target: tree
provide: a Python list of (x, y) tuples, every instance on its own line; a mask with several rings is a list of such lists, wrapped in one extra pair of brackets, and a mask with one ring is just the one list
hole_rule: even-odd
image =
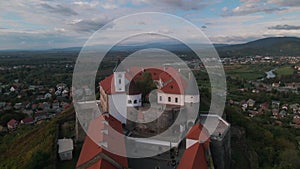
[(144, 72), (141, 77), (141, 78), (135, 81), (137, 89), (141, 91), (142, 92), (142, 96), (143, 102), (148, 102), (148, 99), (146, 97), (152, 90), (156, 89), (156, 86), (154, 82), (153, 81), (151, 74), (148, 72)]

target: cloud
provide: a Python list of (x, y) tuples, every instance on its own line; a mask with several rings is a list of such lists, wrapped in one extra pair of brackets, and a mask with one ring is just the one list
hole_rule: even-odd
[(298, 0), (269, 0), (268, 3), (271, 4), (275, 4), (286, 7), (291, 7), (300, 6), (300, 1)]
[(268, 29), (275, 30), (300, 30), (300, 26), (290, 25), (284, 24), (286, 25), (279, 25), (268, 27)]
[(211, 4), (212, 4), (212, 2), (207, 0), (135, 0), (133, 1), (137, 4), (145, 3), (155, 5), (164, 5), (165, 8), (171, 8), (187, 10), (198, 10), (203, 9)]
[(93, 8), (97, 6), (98, 6), (99, 2), (95, 1), (89, 2), (81, 1), (77, 1), (72, 4), (85, 8)]
[(78, 15), (78, 13), (72, 9), (70, 8), (59, 4), (55, 5), (50, 5), (46, 3), (42, 3), (41, 5), (40, 3), (41, 7), (42, 7), (48, 11), (50, 12), (62, 14), (62, 15), (67, 16)]
[(284, 8), (272, 7), (263, 7), (255, 6), (247, 7), (243, 6), (239, 6), (235, 8), (230, 12), (224, 14), (226, 15), (223, 16), (227, 16), (240, 15), (240, 16), (245, 15), (256, 13), (262, 12), (265, 13), (271, 13), (285, 10)]
[(101, 5), (103, 7), (101, 8), (108, 9), (114, 9), (118, 8), (118, 6), (114, 4), (109, 3), (105, 3)]
[(225, 8), (226, 10), (223, 10), (223, 16), (239, 16), (252, 14), (257, 13), (261, 13), (259, 12), (266, 13), (272, 13), (282, 11), (287, 9), (285, 8), (276, 6), (266, 3), (264, 3), (259, 0), (240, 0), (241, 4), (241, 5), (236, 7), (231, 10), (229, 10), (226, 8)]
[(228, 11), (228, 7), (223, 7), (222, 10), (223, 12), (227, 12)]
[[(93, 19), (87, 19), (73, 20), (69, 25), (71, 30), (73, 30), (77, 32), (86, 32), (90, 33), (96, 31), (102, 27), (110, 21), (110, 19), (108, 17), (104, 16), (101, 17)], [(111, 24), (110, 26), (112, 26)]]

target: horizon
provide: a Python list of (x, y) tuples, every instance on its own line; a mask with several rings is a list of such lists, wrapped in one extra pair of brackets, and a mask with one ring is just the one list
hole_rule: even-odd
[[(21, 49), (16, 48), (6, 49), (0, 49), (0, 52), (31, 52), (29, 51), (35, 52), (43, 51), (62, 50), (69, 50), (67, 49), (74, 50), (78, 50), (76, 49), (71, 49), (74, 48), (84, 48), (80, 46), (68, 46), (70, 47), (54, 48), (43, 48), (37, 49), (33, 48)], [(119, 44), (115, 46), (122, 47), (126, 47), (131, 48), (129, 47), (148, 45), (164, 43), (163, 45), (167, 46), (168, 45), (185, 45), (180, 43), (175, 43), (170, 41), (166, 43), (166, 41), (154, 41), (150, 43), (141, 42), (141, 43), (123, 44)], [(265, 39), (274, 38), (296, 38), (300, 39), (300, 37), (292, 36), (284, 36), (280, 37), (269, 37), (258, 39), (253, 40), (242, 43), (236, 43), (232, 44), (228, 43), (216, 43), (208, 44), (208, 45), (216, 45), (226, 46), (237, 45), (241, 45), (257, 41)], [(96, 46), (85, 46), (87, 47), (91, 47), (92, 48)], [(202, 45), (207, 45), (206, 43)], [(102, 45), (105, 46), (107, 45)]]
[[(0, 20), (2, 24), (0, 27), (0, 50), (27, 50), (33, 49), (37, 50), (56, 49), (83, 46), (90, 36), (97, 30), (110, 23), (116, 19), (125, 15), (130, 15), (142, 12), (162, 12), (184, 18), (199, 28), (208, 38), (214, 44), (239, 44), (269, 37), (300, 37), (300, 27), (298, 20), (300, 13), (300, 1), (296, 0), (285, 1), (281, 0), (240, 0), (234, 1), (218, 0), (211, 2), (206, 0), (200, 2), (196, 0), (191, 0), (187, 2), (183, 0), (169, 1), (171, 0), (156, 1), (140, 0), (120, 1), (116, 0), (112, 1), (73, 1), (61, 2), (56, 0), (50, 1), (41, 1), (33, 0), (22, 2), (15, 0), (9, 1), (4, 1), (1, 5)], [(161, 27), (154, 25), (163, 32), (168, 32), (167, 28)], [(119, 34), (124, 34), (127, 32), (119, 32)], [(114, 29), (113, 25), (109, 29)]]

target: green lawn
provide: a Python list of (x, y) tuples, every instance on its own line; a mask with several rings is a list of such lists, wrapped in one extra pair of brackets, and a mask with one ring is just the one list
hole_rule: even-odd
[(283, 66), (285, 67), (281, 67), (277, 69), (275, 70), (277, 71), (275, 71), (278, 76), (286, 75), (290, 75), (293, 74), (294, 70), (291, 66)]
[(266, 72), (272, 69), (272, 66), (266, 65), (231, 65), (227, 66), (224, 66), (225, 71), (226, 75), (228, 75), (232, 77), (239, 78), (243, 78), (246, 80), (255, 80), (259, 78), (262, 78), (266, 76), (265, 72)]

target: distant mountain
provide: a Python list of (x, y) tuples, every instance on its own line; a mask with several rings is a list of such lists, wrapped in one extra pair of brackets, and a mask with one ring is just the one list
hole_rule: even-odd
[(300, 38), (292, 37), (270, 37), (272, 38), (267, 38), (261, 39), (243, 44), (242, 44), (223, 46), (216, 47), (216, 48), (218, 52), (221, 57), (233, 57), (238, 56), (236, 57), (245, 56), (265, 55), (278, 56), (300, 56)]
[[(229, 44), (213, 44), (216, 49), (221, 57), (239, 57), (260, 55), (283, 56), (300, 56), (300, 38), (294, 37), (272, 37), (270, 38), (266, 38), (253, 41), (243, 44), (227, 45)], [(154, 43), (150, 43), (135, 45), (119, 45), (112, 48), (109, 56), (122, 55), (126, 55), (142, 49), (157, 48), (168, 50), (173, 52), (177, 54), (183, 53), (190, 52), (190, 49), (186, 45), (178, 43), (172, 43), (156, 42)], [(39, 50), (4, 50), (0, 51), (0, 55), (8, 55), (15, 56), (13, 55), (22, 56), (28, 54), (40, 54), (44, 53), (48, 54), (63, 53), (65, 54), (70, 53), (74, 53), (78, 54), (82, 48), (80, 47), (70, 47), (68, 48), (55, 49)], [(202, 47), (209, 47), (210, 45), (206, 44), (202, 44)], [(98, 49), (98, 47), (91, 47), (91, 49)]]

